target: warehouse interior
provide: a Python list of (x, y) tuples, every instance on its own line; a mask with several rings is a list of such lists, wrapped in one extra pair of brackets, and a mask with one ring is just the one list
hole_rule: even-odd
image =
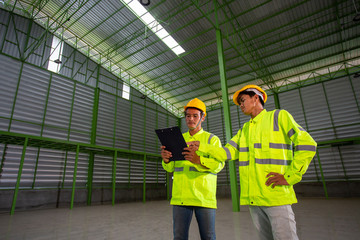
[[(124, 234), (124, 239), (171, 239), (171, 214), (170, 205), (172, 176), (162, 168), (159, 142), (154, 130), (178, 125), (186, 133), (187, 128), (183, 112), (184, 105), (193, 98), (200, 98), (206, 105), (208, 114), (202, 127), (220, 138), (224, 146), (249, 119), (232, 101), (232, 94), (247, 84), (257, 84), (268, 93), (267, 110), (284, 109), (291, 113), (296, 121), (313, 136), (318, 145), (317, 152), (301, 182), (294, 186), (300, 202), (293, 208), (305, 219), (299, 234), (304, 239), (357, 239), (360, 227), (360, 213), (357, 205), (360, 200), (360, 2), (356, 0), (285, 0), (281, 1), (267, 0), (237, 1), (233, 0), (141, 0), (2, 0), (0, 4), (0, 198), (0, 232), (9, 239), (76, 239), (118, 239), (116, 234)], [(237, 161), (230, 161), (218, 175), (217, 195), (219, 200), (217, 227), (221, 227), (221, 219), (245, 228), (220, 229), (227, 233), (217, 239), (252, 239), (253, 230), (242, 221), (250, 220), (245, 206), (238, 207), (239, 181)], [(114, 221), (119, 220), (112, 212), (128, 212), (129, 217), (139, 211), (149, 224), (162, 208), (165, 213), (154, 222), (158, 227), (151, 237), (146, 233), (127, 233), (108, 230), (112, 234), (91, 235), (90, 226), (95, 217), (90, 211), (108, 211)], [(15, 227), (21, 223), (20, 215), (33, 222), (48, 210), (50, 216), (65, 216), (64, 235), (59, 225), (50, 226), (55, 230), (40, 238), (46, 231), (26, 230), (19, 232)], [(77, 219), (76, 210), (90, 215), (89, 227), (76, 228), (76, 235), (66, 235), (72, 220)], [(324, 229), (317, 235), (306, 235), (307, 228), (318, 226), (306, 220), (306, 216), (321, 208), (317, 223), (325, 220)], [(343, 235), (335, 231), (337, 224), (350, 227)], [(108, 219), (106, 223), (115, 229), (118, 225)], [(311, 208), (301, 210), (302, 201)], [(335, 216), (340, 216), (339, 222), (330, 222)], [(157, 224), (167, 226), (163, 233)], [(197, 232), (192, 230), (193, 239), (197, 239)], [(96, 228), (105, 227), (105, 221)], [(133, 212), (125, 210), (133, 206)], [(152, 208), (156, 212), (145, 213)]]

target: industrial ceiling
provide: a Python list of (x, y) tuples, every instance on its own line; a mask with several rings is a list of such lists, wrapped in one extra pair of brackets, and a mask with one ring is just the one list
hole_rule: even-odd
[[(272, 93), (329, 79), (340, 74), (358, 74), (360, 63), (360, 2), (353, 0), (226, 0), (144, 0), (140, 1), (146, 9), (181, 46), (186, 51), (178, 56), (166, 45), (128, 8), (125, 0), (35, 0), (19, 1), (0, 1), (0, 7), (31, 18), (74, 47), (116, 74), (128, 74), (124, 81), (176, 115), (181, 116), (182, 108), (190, 99), (197, 97), (204, 101), (209, 108), (216, 107), (222, 102), (221, 79), (219, 67), (219, 56), (223, 55), (229, 98), (241, 86), (251, 83), (260, 85)], [(216, 37), (216, 32), (221, 32), (222, 47)]]

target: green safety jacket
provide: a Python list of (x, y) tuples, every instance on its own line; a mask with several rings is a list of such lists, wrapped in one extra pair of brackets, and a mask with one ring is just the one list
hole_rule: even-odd
[[(202, 153), (197, 153), (200, 157), (200, 161), (203, 166), (199, 164), (194, 164), (187, 160), (173, 161), (166, 164), (163, 160), (162, 162), (163, 168), (168, 172), (173, 172), (173, 179), (172, 196), (170, 204), (172, 205), (195, 206), (211, 208), (217, 208), (216, 198), (217, 178), (217, 173), (221, 171), (225, 165), (224, 162), (209, 157)], [(221, 143), (219, 138), (213, 134), (212, 134), (201, 129), (201, 130), (192, 136), (187, 132), (183, 134), (183, 136), (186, 142), (193, 141), (200, 141), (200, 143), (208, 144), (211, 146), (216, 146), (221, 148)]]
[[(219, 148), (206, 144), (201, 143), (198, 150), (222, 161), (229, 160), (239, 160), (239, 172), (241, 192), (240, 195), (240, 205), (267, 206), (277, 206), (296, 203), (297, 201), (293, 186), (301, 180), (316, 152), (316, 143), (313, 139), (300, 125), (296, 123), (292, 116), (286, 110), (275, 110), (268, 112), (264, 109), (261, 113), (244, 125), (225, 147)], [(265, 185), (267, 180), (266, 175), (271, 172), (283, 174), (289, 185), (277, 186), (274, 187)]]

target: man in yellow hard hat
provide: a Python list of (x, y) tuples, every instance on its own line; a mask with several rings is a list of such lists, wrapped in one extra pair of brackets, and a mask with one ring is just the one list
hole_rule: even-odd
[(239, 160), (239, 171), (241, 192), (240, 205), (248, 205), (252, 219), (261, 239), (294, 240), (298, 239), (294, 214), (290, 205), (297, 202), (293, 186), (301, 180), (316, 152), (316, 143), (313, 139), (293, 118), (287, 111), (279, 109), (267, 112), (264, 108), (267, 98), (266, 92), (257, 85), (248, 85), (235, 92), (233, 99), (234, 103), (239, 106), (244, 114), (251, 116), (250, 121), (245, 124), (224, 148), (215, 147), (201, 142), (188, 143), (197, 146), (185, 149), (191, 151), (197, 151), (223, 161), (230, 160)]
[[(215, 230), (215, 211), (217, 207), (216, 199), (217, 177), (217, 173), (223, 169), (224, 163), (214, 158), (210, 158), (206, 155), (194, 152), (184, 152), (185, 158), (179, 161), (168, 161), (172, 154), (162, 146), (161, 154), (163, 159), (162, 164), (164, 169), (168, 172), (173, 172), (173, 182), (171, 204), (173, 207), (173, 234), (175, 240), (188, 239), (189, 229), (193, 213), (194, 212), (198, 223), (201, 239), (207, 239), (209, 240), (216, 239)], [(213, 146), (221, 147), (220, 139), (215, 135), (203, 130), (201, 125), (206, 116), (206, 105), (200, 100), (196, 98), (188, 103), (184, 108), (185, 118), (189, 131), (182, 134), (186, 142), (195, 141), (202, 143), (206, 143)], [(186, 160), (191, 158), (192, 162)]]

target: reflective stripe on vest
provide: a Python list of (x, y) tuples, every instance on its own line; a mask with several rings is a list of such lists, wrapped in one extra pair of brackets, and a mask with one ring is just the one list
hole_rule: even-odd
[(279, 131), (279, 127), (278, 120), (280, 110), (278, 108), (276, 111), (275, 109), (274, 118), (274, 122), (273, 131)]
[(299, 145), (295, 146), (295, 151), (314, 151), (314, 152), (316, 151), (316, 147), (312, 145)]
[[(292, 150), (292, 145), (288, 144), (276, 143), (269, 143), (269, 148), (278, 149), (283, 149)], [(262, 144), (260, 143), (254, 143), (254, 148), (262, 148)]]
[(208, 141), (208, 143), (209, 145), (211, 140), (215, 135), (214, 134), (210, 134)]
[(183, 167), (175, 167), (174, 172), (178, 172), (183, 171)]
[(282, 165), (290, 165), (292, 161), (293, 160), (289, 160), (275, 159), (261, 159), (255, 158), (255, 162), (259, 164), (265, 164)]
[[(239, 145), (235, 142), (231, 140), (228, 144), (234, 147), (235, 148), (240, 152), (249, 152), (249, 147), (239, 147)], [(230, 160), (229, 158), (228, 160)]]
[(249, 161), (240, 161), (238, 158), (239, 162), (239, 166), (248, 166), (249, 165)]

